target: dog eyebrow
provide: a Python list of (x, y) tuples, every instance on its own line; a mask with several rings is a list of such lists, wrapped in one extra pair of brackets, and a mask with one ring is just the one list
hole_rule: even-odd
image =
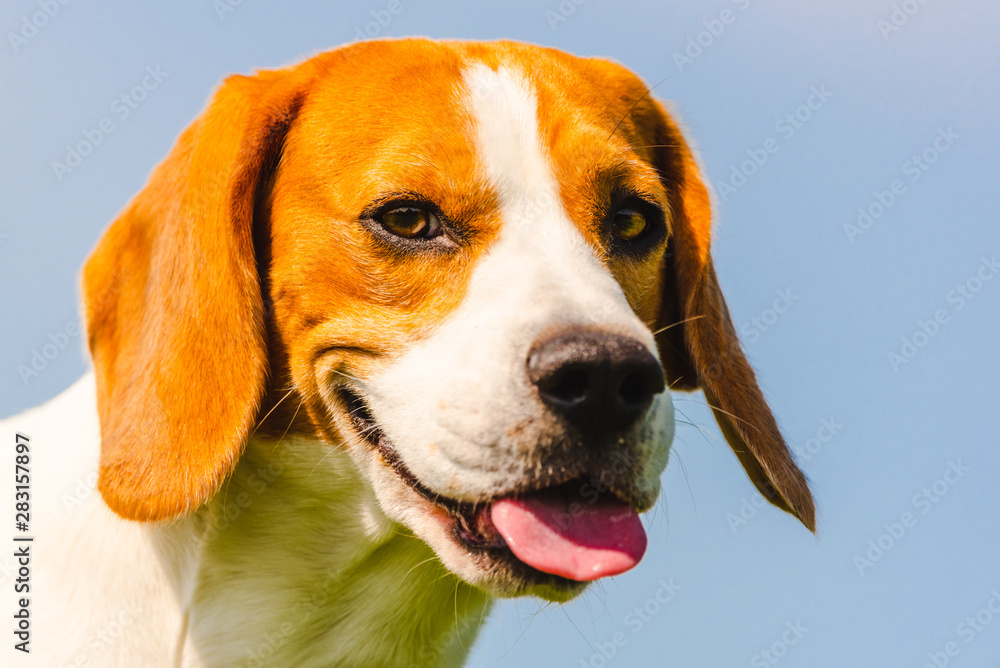
[(460, 192), (448, 193), (440, 201), (415, 190), (403, 188), (387, 190), (375, 196), (359, 215), (359, 220), (371, 219), (375, 216), (388, 210), (395, 205), (401, 207), (411, 206), (424, 208), (438, 216), (451, 232), (457, 237), (456, 241), (467, 243), (474, 242), (483, 231), (472, 222), (496, 210), (498, 205), (490, 193), (483, 194), (479, 192), (470, 195), (467, 188), (462, 188)]
[(588, 178), (590, 188), (594, 195), (593, 200), (596, 223), (603, 224), (603, 219), (611, 213), (610, 208), (626, 200), (636, 200), (655, 210), (661, 216), (669, 234), (672, 229), (672, 211), (669, 200), (654, 167), (637, 158), (623, 160), (618, 160), (611, 164), (595, 166)]
[[(654, 510), (676, 433), (672, 391), (701, 389), (726, 442), (763, 498), (815, 530), (815, 508), (807, 480), (786, 443), (740, 341), (712, 260), (712, 191), (679, 124), (636, 76), (615, 63), (512, 42), (483, 43), (402, 39), (354, 43), (291, 67), (228, 77), (90, 254), (80, 282), (92, 371), (57, 399), (3, 423), (46, 443), (62, 488), (86, 479), (86, 490), (37, 535), (80, 537), (79, 546), (43, 566), (73, 585), (39, 628), (63, 633), (44, 665), (65, 665), (129, 594), (156, 609), (103, 658), (118, 666), (169, 653), (204, 666), (252, 662), (441, 666), (463, 661), (493, 597), (535, 595), (560, 603), (580, 594), (588, 582), (636, 567), (648, 544), (639, 514)], [(278, 627), (280, 642), (259, 650), (255, 634)], [(303, 604), (316, 616), (307, 625), (284, 622)]]
[(370, 217), (376, 214), (382, 209), (390, 205), (397, 204), (400, 206), (404, 206), (408, 204), (423, 206), (434, 209), (436, 214), (438, 206), (433, 200), (419, 192), (405, 189), (393, 190), (381, 193), (373, 198), (369, 205), (364, 208), (361, 213), (361, 217)]

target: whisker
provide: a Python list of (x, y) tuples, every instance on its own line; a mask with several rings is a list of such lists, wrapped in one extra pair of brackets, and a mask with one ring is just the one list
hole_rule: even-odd
[(685, 377), (681, 376), (676, 379), (668, 382), (668, 389), (669, 389), (673, 390), (677, 384), (681, 382), (684, 378)]
[(654, 148), (680, 148), (680, 144), (655, 144), (651, 145), (646, 145), (631, 147), (629, 147), (633, 149)]
[(510, 650), (507, 646), (506, 634), (504, 620), (503, 615), (503, 611), (504, 607), (502, 603), (498, 606), (499, 608), (499, 612), (501, 628), (501, 633), (503, 641), (504, 646), (506, 651), (504, 653), (501, 658), (504, 658)]
[(696, 515), (697, 517), (698, 511), (697, 506), (690, 483), (686, 467), (680, 454), (675, 448), (676, 457), (678, 461), (688, 489)]
[(705, 315), (697, 315), (679, 321), (652, 332), (654, 336), (665, 331), (674, 327), (705, 317)]
[(423, 560), (416, 564), (408, 570), (404, 576), (400, 581), (400, 585), (405, 581), (411, 572), (420, 566), (424, 564), (438, 559), (439, 558), (435, 555)]
[(675, 76), (676, 73), (665, 78), (650, 88), (646, 90), (644, 94), (634, 103), (614, 128), (612, 132), (608, 137), (609, 141), (621, 125), (641, 101), (647, 97), (656, 87)]
[(719, 407), (712, 404), (706, 399), (705, 405), (709, 407), (714, 411), (717, 411), (729, 417), (734, 420), (741, 422), (752, 428), (758, 429), (748, 421), (733, 414)]
[(445, 572), (440, 576), (433, 581), (432, 584), (438, 582), (443, 579), (450, 577), (455, 577), (451, 572), (446, 569), (445, 568)]
[[(487, 604), (482, 606), (482, 608), (478, 628), (482, 628), (487, 611), (491, 606)], [(481, 666), (485, 664), (485, 643), (483, 643), (482, 646), (481, 662), (480, 663)]]
[(334, 450), (333, 447), (330, 447), (327, 453), (323, 455), (310, 472), (308, 477), (311, 477), (313, 474), (324, 461), (333, 454)]
[(357, 377), (347, 373), (334, 369), (332, 372), (363, 384), (364, 381)]
[(541, 611), (543, 606), (540, 606), (538, 610), (530, 617), (526, 625), (522, 629), (520, 633), (509, 648), (507, 648), (501, 658), (505, 658), (516, 646), (521, 639), (526, 633), (531, 624)]
[(682, 423), (692, 426), (699, 431), (708, 442), (713, 442), (717, 445), (723, 445), (713, 434), (704, 428), (690, 420), (690, 418), (681, 410), (675, 407), (675, 411), (681, 414), (686, 419)]
[(282, 442), (296, 418), (298, 413), (302, 406), (304, 402), (304, 398), (300, 397), (299, 403), (288, 425), (282, 435), (277, 442), (272, 450), (272, 454), (275, 452)]
[(261, 425), (274, 410), (286, 399), (293, 393), (295, 388), (293, 386), (267, 413), (256, 425), (250, 435), (251, 438), (255, 434), (257, 430)]
[(575, 622), (569, 616), (567, 611), (565, 607), (558, 608), (561, 610), (573, 627), (595, 655), (597, 651), (593, 646), (580, 630), (577, 626)]
[[(454, 600), (455, 622), (457, 628), (461, 627), (458, 609), (458, 597), (459, 581), (456, 577), (455, 583)], [(461, 636), (459, 633), (458, 640), (463, 651), (467, 651), (464, 645), (464, 641)]]
[(412, 533), (406, 533), (392, 528), (391, 533), (397, 536), (416, 539), (418, 540), (420, 539)]

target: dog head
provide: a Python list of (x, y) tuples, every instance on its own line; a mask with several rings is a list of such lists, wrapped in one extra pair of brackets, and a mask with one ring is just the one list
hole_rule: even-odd
[(287, 69), (228, 79), (134, 201), (112, 225), (85, 266), (84, 287), (89, 344), (95, 364), (102, 435), (99, 489), (110, 508), (125, 518), (150, 521), (178, 517), (214, 496), (276, 392), (297, 394), (311, 432), (331, 447), (347, 449), (389, 517), (412, 529), (458, 576), (491, 592), (567, 598), (590, 580), (626, 570), (641, 557), (646, 538), (636, 515), (654, 505), (674, 432), (670, 389), (702, 388), (733, 450), (763, 496), (813, 529), (813, 502), (741, 350), (711, 263), (709, 195), (679, 128), (636, 76), (616, 64), (520, 44), (398, 40), (354, 44)]

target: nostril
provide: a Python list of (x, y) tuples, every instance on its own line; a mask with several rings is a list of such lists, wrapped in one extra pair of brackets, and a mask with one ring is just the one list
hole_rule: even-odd
[(557, 416), (590, 443), (599, 443), (613, 431), (622, 431), (634, 424), (652, 403), (653, 397), (664, 390), (663, 370), (658, 360), (642, 342), (623, 336), (601, 331), (582, 329), (561, 332), (538, 341), (528, 353), (526, 369), (529, 382), (534, 385), (540, 398), (552, 415)]
[(582, 402), (586, 399), (590, 382), (589, 374), (582, 368), (570, 368), (557, 375), (552, 384), (544, 390), (547, 395), (566, 404), (576, 404)]
[(631, 373), (624, 378), (618, 390), (619, 398), (624, 406), (629, 407), (643, 407), (650, 399), (652, 394), (649, 390), (647, 381), (644, 375), (637, 373)]

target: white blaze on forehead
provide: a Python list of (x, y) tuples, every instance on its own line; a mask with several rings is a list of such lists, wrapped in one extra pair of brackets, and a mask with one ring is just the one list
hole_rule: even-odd
[[(635, 335), (655, 350), (652, 337), (643, 335), (643, 328), (634, 317), (620, 287), (597, 258), (595, 252), (569, 218), (561, 203), (558, 184), (539, 132), (537, 96), (531, 83), (517, 70), (503, 66), (494, 71), (483, 64), (475, 64), (464, 72), (464, 83), (468, 92), (466, 104), (473, 118), (477, 156), (499, 196), (502, 225), (500, 237), (473, 280), (498, 272), (511, 272), (507, 277), (508, 295), (519, 289), (528, 291), (545, 290), (549, 308), (561, 300), (562, 315), (580, 324), (596, 318), (620, 325), (630, 319), (631, 331), (621, 333)], [(607, 317), (609, 311), (622, 311), (617, 318)], [(504, 258), (518, 267), (505, 266)]]
[(543, 153), (538, 128), (536, 94), (524, 77), (509, 68), (502, 67), (495, 71), (480, 63), (468, 69), (464, 75), (465, 83), (470, 93), (468, 104), (475, 121), (477, 149), (491, 180), (498, 189), (502, 208), (507, 213), (520, 213), (504, 220), (505, 225), (524, 225), (528, 220), (523, 210), (555, 206), (558, 195), (557, 186), (547, 159)]
[[(478, 162), (499, 196), (501, 233), (474, 268), (461, 305), (436, 324), (430, 335), (413, 344), (384, 371), (362, 386), (375, 417), (408, 468), (429, 489), (459, 499), (482, 499), (509, 489), (531, 472), (546, 434), (542, 406), (526, 377), (527, 356), (534, 343), (554, 329), (591, 326), (641, 341), (655, 354), (652, 332), (635, 316), (621, 288), (562, 208), (557, 181), (540, 138), (536, 94), (524, 76), (511, 68), (474, 65), (464, 73), (465, 104), (470, 113)], [(650, 485), (659, 478), (672, 432), (670, 399), (664, 393), (650, 413), (660, 430), (639, 448), (648, 457)]]

